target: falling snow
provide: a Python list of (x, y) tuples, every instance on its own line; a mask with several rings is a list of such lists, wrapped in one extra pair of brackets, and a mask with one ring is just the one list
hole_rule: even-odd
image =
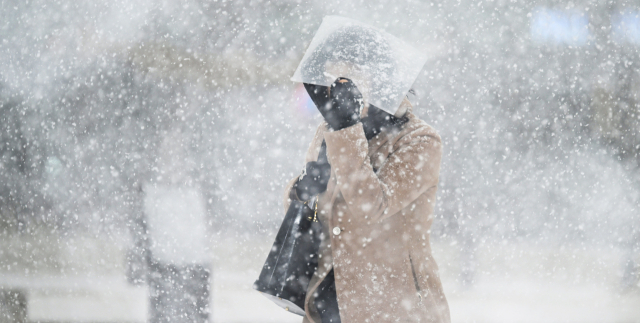
[(301, 84), (290, 80), (325, 16), (342, 16), (369, 24), (410, 44), (428, 58), (408, 96), (415, 114), (439, 132), (443, 154), (433, 224), (428, 235), (454, 322), (639, 322), (640, 313), (640, 1), (386, 1), (217, 0), (115, 1), (0, 1), (0, 322), (210, 322), (301, 322), (301, 317), (284, 311), (252, 289), (283, 218), (282, 193), (288, 181), (301, 173), (306, 151), (322, 119)]

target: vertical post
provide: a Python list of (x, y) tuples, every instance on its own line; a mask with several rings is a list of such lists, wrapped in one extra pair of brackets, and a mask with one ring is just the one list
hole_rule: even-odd
[(210, 283), (210, 262), (206, 246), (205, 204), (201, 195), (197, 189), (155, 186), (145, 186), (144, 206), (149, 249), (147, 282), (150, 290), (150, 323), (167, 322), (204, 323), (209, 321)]
[(0, 289), (0, 323), (25, 323), (27, 320), (27, 306), (26, 297), (23, 291), (14, 289)]

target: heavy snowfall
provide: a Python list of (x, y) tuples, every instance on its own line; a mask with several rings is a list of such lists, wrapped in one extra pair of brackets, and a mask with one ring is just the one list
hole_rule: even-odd
[(304, 155), (322, 118), (301, 84), (290, 80), (324, 16), (337, 15), (364, 22), (396, 36), (429, 56), (408, 96), (414, 113), (440, 133), (443, 152), (434, 221), (429, 234), (453, 322), (640, 322), (640, 1), (604, 0), (577, 1), (471, 0), (432, 1), (172, 0), (154, 1), (0, 0), (0, 322), (301, 322), (301, 317), (283, 310), (252, 289), (283, 219), (282, 195), (286, 184), (304, 168)]

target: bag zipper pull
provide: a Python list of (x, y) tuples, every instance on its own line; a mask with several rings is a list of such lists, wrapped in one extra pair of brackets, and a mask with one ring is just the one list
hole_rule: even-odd
[(318, 222), (317, 217), (318, 201), (318, 196), (316, 196), (315, 201), (315, 209), (314, 213), (313, 222)]

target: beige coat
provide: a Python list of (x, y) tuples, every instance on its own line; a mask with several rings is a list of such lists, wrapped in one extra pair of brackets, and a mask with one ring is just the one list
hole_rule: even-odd
[[(442, 150), (440, 137), (434, 129), (411, 113), (410, 108), (406, 115), (409, 119), (398, 134), (382, 133), (367, 141), (361, 123), (338, 131), (328, 132), (325, 122), (320, 125), (306, 155), (306, 162), (316, 160), (322, 141), (326, 140), (328, 160), (331, 166), (331, 177), (326, 191), (319, 196), (319, 218), (329, 239), (325, 239), (320, 248), (320, 266), (309, 285), (305, 307), (306, 315), (303, 322), (321, 323), (314, 302), (314, 293), (324, 276), (334, 269), (336, 289), (342, 323), (385, 322), (450, 322), (449, 308), (441, 284), (436, 263), (432, 256), (429, 238), (436, 196)], [(293, 179), (285, 190), (285, 211), (288, 207)]]

